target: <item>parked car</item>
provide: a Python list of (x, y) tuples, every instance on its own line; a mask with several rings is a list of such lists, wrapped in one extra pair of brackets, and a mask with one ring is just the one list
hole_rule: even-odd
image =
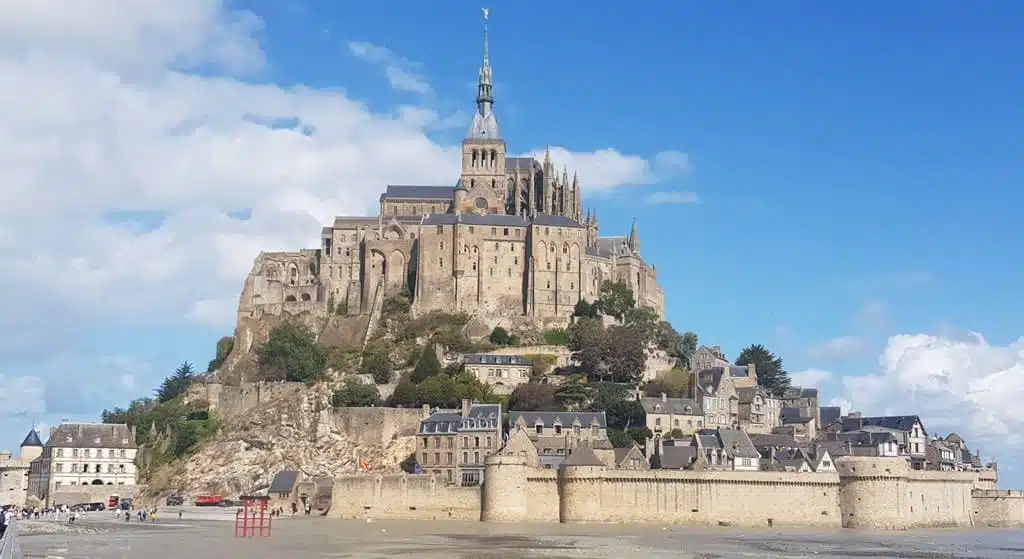
[(166, 498), (166, 506), (182, 506), (184, 503), (184, 497), (180, 495), (171, 495)]

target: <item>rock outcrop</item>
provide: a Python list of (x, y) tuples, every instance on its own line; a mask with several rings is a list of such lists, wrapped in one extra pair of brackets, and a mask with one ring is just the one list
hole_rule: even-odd
[(399, 471), (399, 464), (415, 450), (416, 410), (391, 410), (380, 408), (370, 410), (382, 417), (373, 423), (388, 423), (387, 414), (401, 413), (403, 421), (389, 429), (378, 429), (372, 437), (363, 432), (370, 428), (352, 422), (339, 421), (337, 413), (330, 405), (330, 393), (324, 388), (310, 388), (292, 392), (259, 404), (234, 416), (225, 417), (216, 435), (201, 445), (165, 486), (164, 492), (179, 492), (188, 495), (215, 492), (225, 495), (236, 495), (266, 489), (277, 472), (284, 470), (297, 470), (307, 477), (349, 474), (359, 471), (361, 461), (376, 472), (391, 473)]

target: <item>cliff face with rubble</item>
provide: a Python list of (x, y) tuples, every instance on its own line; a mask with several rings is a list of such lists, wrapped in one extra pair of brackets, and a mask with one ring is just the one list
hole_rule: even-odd
[(188, 495), (215, 492), (227, 496), (259, 491), (268, 487), (274, 475), (281, 470), (296, 470), (310, 477), (357, 473), (363, 461), (373, 472), (394, 473), (400, 470), (399, 464), (415, 450), (415, 435), (421, 416), (421, 410), (384, 408), (333, 408), (330, 404), (330, 391), (322, 387), (309, 388), (299, 383), (259, 383), (233, 387), (210, 385), (195, 385), (189, 396), (194, 399), (207, 398), (219, 421), (217, 433), (210, 439), (203, 442), (195, 454), (166, 474), (153, 480), (151, 493), (159, 495), (179, 492)]

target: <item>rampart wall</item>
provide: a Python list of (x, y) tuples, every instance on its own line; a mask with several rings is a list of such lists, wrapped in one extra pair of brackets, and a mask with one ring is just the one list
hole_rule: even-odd
[(972, 492), (973, 512), (975, 526), (994, 527), (999, 528), (1020, 527), (1024, 526), (1024, 491), (1013, 490), (977, 489)]
[(452, 488), (430, 475), (358, 475), (339, 478), (334, 487), (332, 516), (348, 518), (484, 520), (490, 522), (639, 523), (740, 526), (745, 527), (840, 527), (899, 530), (925, 527), (1024, 526), (1024, 491), (977, 490), (975, 486), (991, 482), (973, 473), (910, 471), (905, 462), (889, 458), (844, 457), (836, 460), (838, 473), (647, 471), (617, 470), (599, 466), (564, 466), (557, 470), (534, 468), (520, 456), (496, 455), (487, 459), (484, 488)]
[(369, 446), (385, 444), (400, 437), (414, 436), (418, 430), (423, 414), (421, 409), (370, 407), (347, 407), (334, 409), (330, 416), (332, 431), (343, 433), (355, 444)]

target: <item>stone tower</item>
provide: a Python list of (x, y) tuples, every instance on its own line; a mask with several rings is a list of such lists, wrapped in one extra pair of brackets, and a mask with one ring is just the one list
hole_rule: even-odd
[(27, 435), (21, 444), (20, 449), (20, 457), (23, 462), (27, 463), (40, 457), (43, 451), (44, 446), (34, 426)]
[(494, 113), (493, 80), (488, 47), (488, 11), (484, 9), (484, 38), (482, 63), (479, 71), (476, 103), (477, 109), (467, 136), (462, 143), (462, 167), (459, 185), (465, 192), (461, 205), (457, 210), (461, 212), (488, 213), (505, 213), (507, 192), (505, 165), (506, 145), (500, 135), (497, 120)]

